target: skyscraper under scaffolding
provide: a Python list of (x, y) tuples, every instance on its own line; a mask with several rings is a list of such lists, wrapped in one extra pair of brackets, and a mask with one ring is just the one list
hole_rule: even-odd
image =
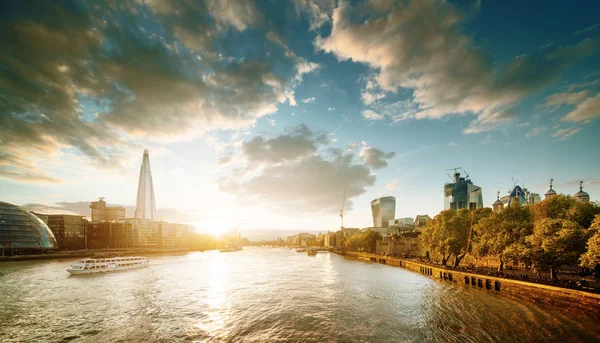
[(468, 179), (468, 175), (465, 177), (461, 177), (459, 172), (455, 171), (453, 181), (453, 183), (446, 183), (444, 186), (444, 209), (446, 210), (451, 209), (457, 211), (461, 209), (468, 209), (472, 210), (480, 208), (483, 208), (483, 200), (481, 187), (474, 185), (470, 179)]
[(146, 148), (144, 151), (142, 165), (141, 165), (137, 196), (134, 218), (139, 219), (145, 219), (154, 220), (156, 211), (155, 200), (152, 178), (148, 151)]

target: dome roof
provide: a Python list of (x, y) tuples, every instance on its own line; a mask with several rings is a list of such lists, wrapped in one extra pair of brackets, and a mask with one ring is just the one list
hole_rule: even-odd
[(17, 248), (32, 249), (58, 249), (58, 244), (53, 234), (49, 228), (43, 221), (33, 214), (25, 210), (18, 206), (4, 202), (0, 202), (0, 246), (5, 247), (19, 249)]
[(555, 191), (551, 188), (544, 194), (547, 195), (556, 195), (556, 191)]
[(586, 197), (589, 198), (589, 194), (586, 192), (582, 190), (578, 191), (578, 192), (574, 194), (574, 197), (578, 198), (582, 198)]

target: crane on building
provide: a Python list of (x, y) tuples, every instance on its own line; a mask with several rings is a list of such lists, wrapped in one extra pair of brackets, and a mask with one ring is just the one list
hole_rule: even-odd
[(344, 192), (342, 204), (340, 211), (341, 222), (341, 226), (342, 230), (344, 228), (344, 224), (343, 220), (344, 216), (344, 211), (346, 199), (347, 191), (347, 187), (345, 187)]
[[(446, 169), (446, 171), (454, 170), (454, 174), (456, 174), (459, 172), (457, 171), (463, 168), (461, 167), (456, 167), (458, 168), (454, 168)], [(448, 175), (453, 182), (455, 181), (454, 177), (453, 177), (448, 174)]]

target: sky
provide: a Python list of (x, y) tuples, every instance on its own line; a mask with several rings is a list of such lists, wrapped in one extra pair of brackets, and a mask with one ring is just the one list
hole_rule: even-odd
[(0, 33), (3, 47), (0, 51), (0, 199), (38, 212), (89, 214), (89, 202), (103, 196), (109, 204), (126, 206), (132, 216), (143, 150), (149, 149), (159, 219), (194, 224), (198, 230), (256, 232), (277, 229), (291, 232), (335, 230), (341, 226), (339, 212), (343, 202), (345, 227), (371, 227), (370, 200), (382, 196), (396, 196), (396, 217), (433, 216), (443, 210), (443, 188), (454, 168), (461, 167), (482, 190), (486, 207), (517, 184), (543, 196), (552, 177), (557, 192), (574, 195), (581, 179), (593, 202), (600, 200), (600, 2), (484, 1), (375, 0), (365, 1), (306, 0), (217, 1), (141, 0), (133, 1), (13, 1), (0, 4)]

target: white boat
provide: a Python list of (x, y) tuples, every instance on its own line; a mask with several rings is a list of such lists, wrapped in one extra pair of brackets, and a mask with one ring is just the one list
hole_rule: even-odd
[(124, 257), (102, 258), (88, 258), (80, 260), (70, 266), (66, 271), (74, 275), (114, 271), (138, 268), (148, 266), (149, 262), (146, 257), (141, 257)]

